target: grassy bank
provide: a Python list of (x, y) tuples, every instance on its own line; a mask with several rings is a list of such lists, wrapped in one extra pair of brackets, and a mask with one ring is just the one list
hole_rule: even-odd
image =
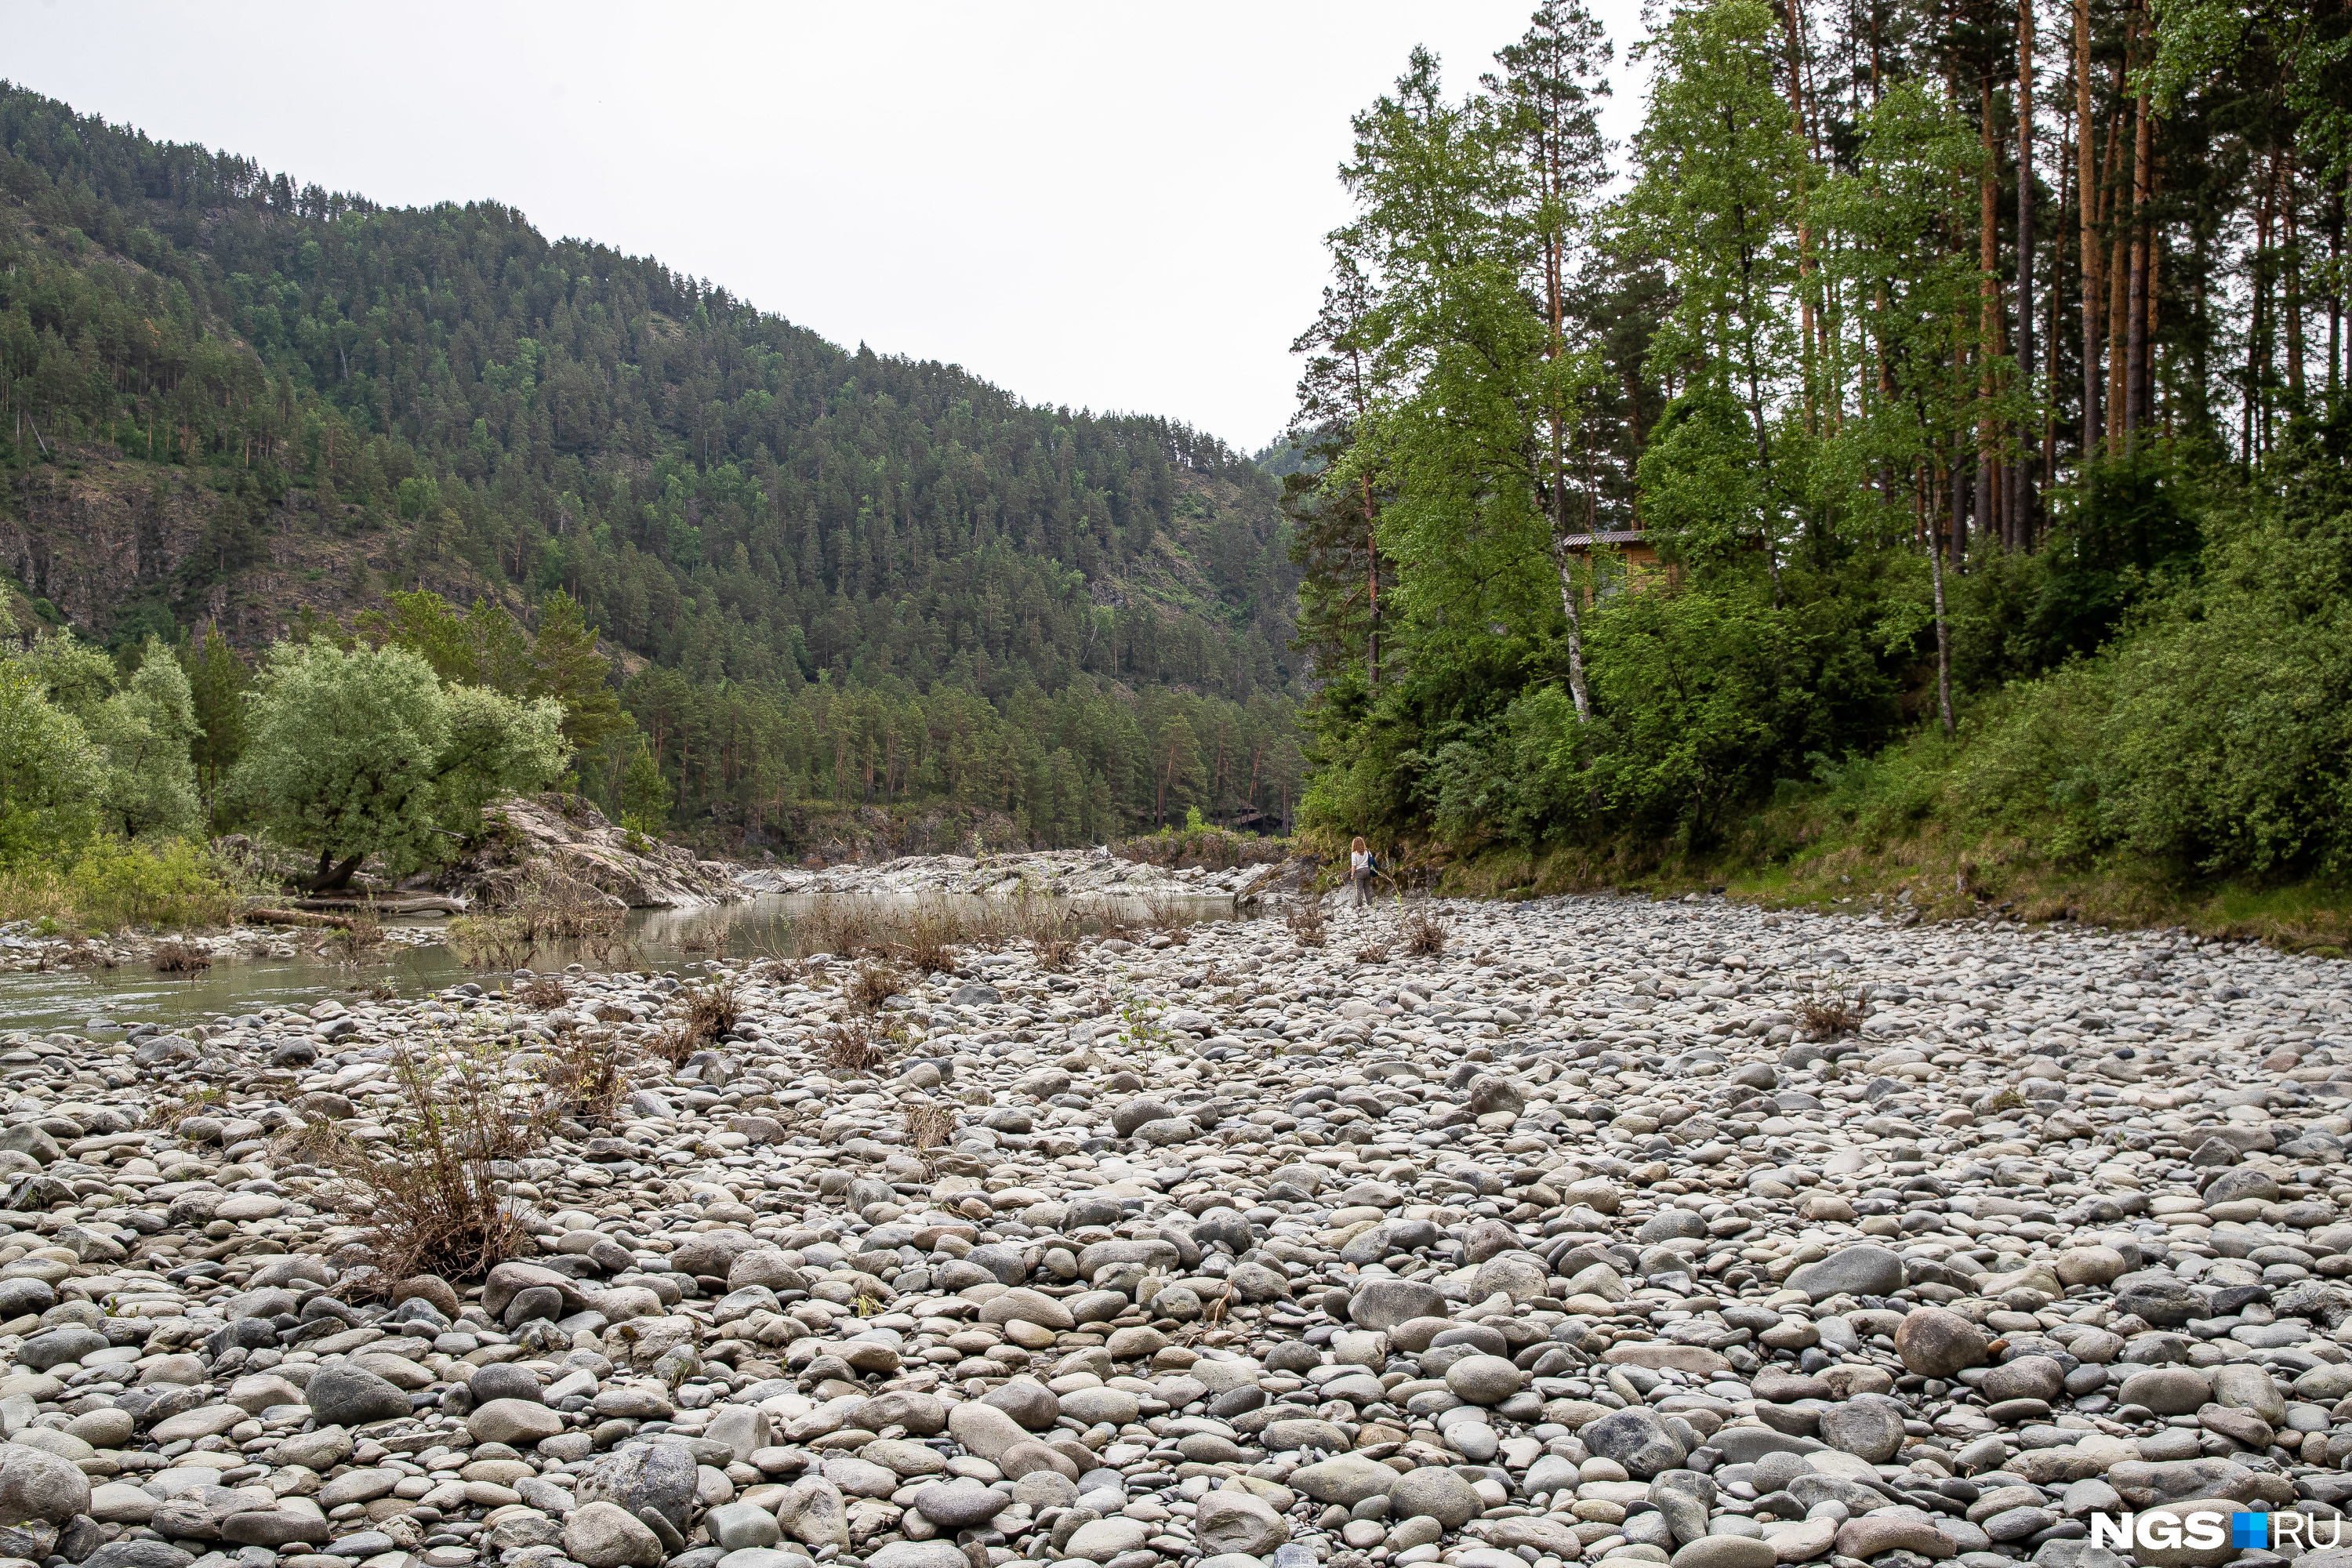
[(100, 934), (133, 928), (184, 930), (226, 926), (241, 902), (235, 868), (222, 863), (204, 845), (183, 839), (130, 843), (103, 837), (83, 847), (74, 858), (26, 862), (0, 872), (0, 921), (28, 921), (42, 931)]
[(1964, 835), (1932, 818), (1896, 831), (1841, 819), (1816, 801), (1778, 805), (1747, 822), (1729, 841), (1703, 853), (1673, 844), (1621, 843), (1531, 851), (1499, 846), (1460, 847), (1424, 841), (1399, 847), (1400, 880), (1448, 895), (1511, 899), (1609, 890), (1665, 898), (1711, 891), (1772, 908), (1802, 908), (1926, 921), (1998, 918), (2039, 924), (2058, 921), (2130, 929), (2179, 928), (2207, 938), (2258, 941), (2284, 951), (2342, 958), (2352, 947), (2352, 886), (2315, 878), (2269, 883), (2183, 879), (2130, 861), (2061, 863), (2016, 837)]

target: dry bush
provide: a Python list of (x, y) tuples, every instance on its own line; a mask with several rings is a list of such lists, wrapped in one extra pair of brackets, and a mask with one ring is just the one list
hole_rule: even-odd
[(732, 977), (717, 978), (682, 993), (683, 1006), (682, 1024), (688, 1051), (716, 1041), (734, 1028), (741, 1017), (741, 1002)]
[(158, 973), (193, 974), (209, 970), (213, 961), (210, 954), (199, 945), (175, 939), (156, 942), (151, 952), (151, 963)]
[(341, 952), (345, 958), (354, 960), (380, 949), (386, 940), (383, 927), (371, 901), (353, 910), (346, 923), (338, 927), (328, 938), (330, 944)]
[(569, 1001), (569, 993), (558, 979), (549, 974), (536, 975), (520, 992), (518, 998), (523, 1005), (543, 1012), (560, 1008)]
[(1100, 938), (1131, 940), (1137, 933), (1137, 926), (1119, 908), (1107, 900), (1094, 900), (1071, 911), (1074, 921), (1089, 922)]
[(471, 915), (454, 918), (446, 924), (446, 942), (461, 963), (475, 969), (512, 969), (525, 966), (536, 952), (536, 942), (530, 937), (526, 922), (509, 915)]
[(621, 1071), (622, 1049), (620, 1042), (606, 1032), (565, 1031), (549, 1050), (540, 1074), (549, 1091), (548, 1110), (552, 1115), (593, 1126), (611, 1122), (627, 1086)]
[(1792, 1008), (1797, 1027), (1811, 1040), (1829, 1039), (1858, 1032), (1865, 1017), (1864, 1010), (1832, 982)]
[(1145, 924), (1168, 937), (1176, 945), (1185, 945), (1189, 941), (1189, 927), (1192, 922), (1192, 915), (1177, 898), (1164, 895), (1150, 895), (1144, 900)]
[(1025, 935), (1036, 964), (1042, 969), (1056, 972), (1067, 970), (1078, 951), (1083, 921), (1079, 910), (1064, 906), (1046, 912), (1033, 922)]
[(1327, 940), (1327, 924), (1324, 911), (1319, 901), (1310, 897), (1295, 901), (1286, 914), (1285, 922), (1297, 946), (1302, 949), (1324, 947)]
[(625, 934), (627, 910), (588, 884), (544, 863), (532, 867), (516, 887), (513, 897), (496, 912), (458, 917), (448, 923), (448, 943), (462, 962), (472, 967), (513, 969), (527, 966), (543, 942), (577, 941), (586, 943), (603, 967), (634, 951)]
[(958, 961), (951, 942), (961, 938), (961, 922), (951, 914), (941, 910), (919, 912), (909, 921), (904, 941), (897, 945), (897, 956), (916, 969), (933, 973), (952, 972)]
[(674, 1022), (643, 1042), (646, 1054), (674, 1068), (682, 1066), (698, 1047), (682, 1022)]
[(950, 1142), (957, 1130), (957, 1119), (951, 1110), (937, 1105), (917, 1105), (908, 1107), (903, 1113), (904, 1125), (909, 1141), (916, 1149), (920, 1150), (940, 1147)]
[[(45, 948), (36, 960), (37, 971), (47, 972), (54, 968), (75, 970), (97, 969), (109, 970), (118, 967), (118, 962), (110, 951), (93, 943), (84, 935), (76, 931), (63, 937), (64, 952)], [(175, 948), (185, 946), (175, 940), (166, 944)], [(203, 957), (202, 950), (196, 950), (197, 957)]]
[(592, 932), (582, 939), (584, 955), (592, 965), (601, 971), (614, 971), (635, 967), (638, 962), (639, 951), (636, 943), (627, 933), (625, 926), (617, 924), (610, 931)]
[(1359, 948), (1354, 954), (1356, 963), (1366, 964), (1378, 964), (1389, 962), (1391, 956), (1390, 946), (1384, 942), (1373, 942)]
[(520, 922), (532, 941), (573, 941), (619, 931), (628, 912), (599, 889), (545, 863), (531, 868), (505, 912)]
[(1433, 909), (1423, 907), (1406, 919), (1403, 927), (1406, 952), (1416, 957), (1438, 956), (1444, 951), (1447, 940), (1447, 927)]
[(349, 1141), (326, 1151), (329, 1164), (366, 1203), (374, 1262), (391, 1279), (429, 1272), (454, 1280), (478, 1278), (499, 1261), (534, 1249), (523, 1224), (498, 1194), (492, 1163), (526, 1154), (545, 1142), (547, 1118), (543, 1107), (517, 1105), (499, 1072), (500, 1054), (487, 1047), (461, 1047), (439, 1061), (413, 1050), (396, 1055), (392, 1065), (398, 1103), (385, 1121), (394, 1136), (377, 1149)]
[(226, 1091), (218, 1087), (200, 1087), (187, 1089), (180, 1099), (158, 1101), (150, 1106), (142, 1122), (142, 1128), (167, 1131), (174, 1128), (190, 1116), (207, 1113), (217, 1109), (226, 1099)]
[(825, 895), (814, 900), (793, 922), (803, 952), (825, 952), (844, 960), (857, 957), (876, 948), (876, 923), (873, 911), (842, 896)]
[(855, 1073), (868, 1073), (896, 1055), (905, 1043), (903, 1032), (897, 1025), (887, 1025), (877, 1016), (856, 1016), (830, 1027), (824, 1035), (824, 1056), (827, 1068)]
[(845, 987), (845, 994), (852, 1007), (863, 1013), (877, 1013), (889, 998), (903, 994), (908, 988), (904, 978), (885, 965), (869, 965), (860, 969)]

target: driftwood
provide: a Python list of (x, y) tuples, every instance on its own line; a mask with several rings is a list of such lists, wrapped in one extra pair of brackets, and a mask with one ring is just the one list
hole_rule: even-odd
[(291, 900), (286, 907), (307, 910), (369, 910), (382, 917), (430, 913), (458, 915), (467, 912), (469, 906), (467, 900), (433, 893), (397, 893), (365, 896), (312, 896)]
[(240, 918), (248, 923), (303, 927), (323, 927), (349, 929), (355, 923), (352, 917), (284, 909), (253, 908), (241, 910)]

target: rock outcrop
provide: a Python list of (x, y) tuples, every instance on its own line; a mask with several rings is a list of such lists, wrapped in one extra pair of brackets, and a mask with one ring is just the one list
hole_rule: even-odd
[(581, 796), (549, 794), (505, 798), (487, 808), (485, 848), (452, 868), (443, 885), (490, 906), (511, 902), (520, 888), (536, 875), (559, 874), (629, 908), (693, 908), (747, 898), (729, 864), (698, 859), (689, 849), (645, 837), (611, 823)]

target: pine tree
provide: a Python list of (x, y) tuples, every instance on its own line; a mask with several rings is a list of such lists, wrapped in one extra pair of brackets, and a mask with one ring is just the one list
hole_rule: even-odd
[(207, 626), (201, 645), (184, 637), (176, 651), (189, 685), (194, 730), (191, 746), (193, 763), (198, 773), (206, 821), (217, 831), (221, 821), (219, 788), (243, 752), (247, 731), (245, 693), (250, 684), (250, 674), (215, 623)]
[(565, 708), (565, 735), (582, 752), (593, 750), (628, 727), (616, 693), (610, 685), (611, 663), (596, 652), (597, 635), (570, 595), (559, 588), (541, 604), (538, 628), (530, 643), (526, 694), (556, 698)]

